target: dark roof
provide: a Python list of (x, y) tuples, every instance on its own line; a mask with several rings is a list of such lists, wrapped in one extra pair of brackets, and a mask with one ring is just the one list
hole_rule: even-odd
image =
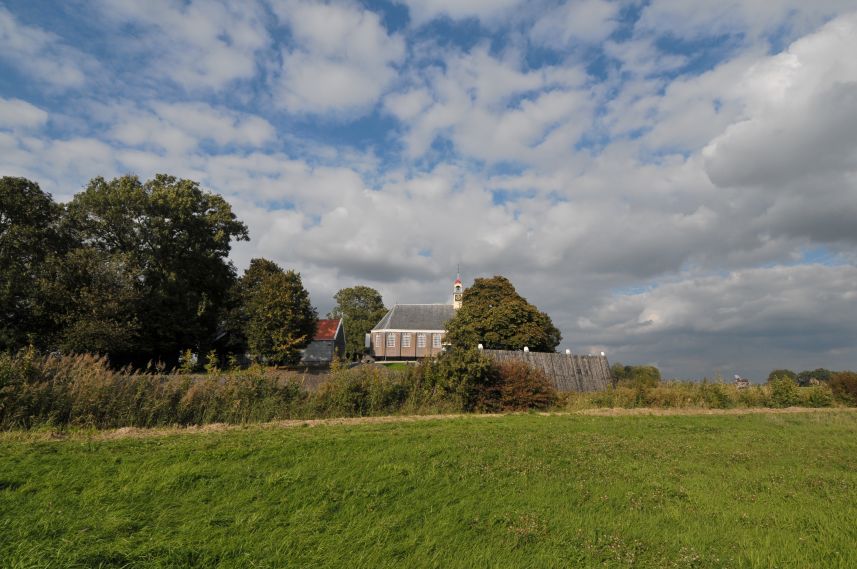
[(341, 321), (340, 319), (319, 319), (317, 325), (316, 332), (313, 338), (314, 341), (327, 340), (334, 340)]
[(447, 322), (454, 316), (454, 307), (449, 304), (396, 304), (372, 330), (445, 330)]

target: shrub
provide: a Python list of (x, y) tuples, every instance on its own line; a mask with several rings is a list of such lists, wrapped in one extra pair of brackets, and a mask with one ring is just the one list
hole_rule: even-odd
[(849, 371), (843, 371), (839, 372), (835, 372), (831, 374), (829, 383), (833, 396), (838, 400), (848, 405), (857, 405), (857, 372)]
[(339, 369), (332, 372), (329, 380), (321, 385), (317, 392), (313, 395), (313, 407), (316, 414), (324, 416), (361, 416), (387, 414), (399, 412), (410, 395), (411, 389), (408, 373), (388, 370), (376, 365), (365, 365), (350, 369)]
[(702, 401), (705, 407), (709, 408), (722, 409), (733, 407), (734, 404), (726, 390), (725, 386), (722, 382), (712, 383), (705, 380), (700, 384), (700, 393)]
[(424, 384), (423, 388), (435, 393), (435, 397), (449, 401), (459, 409), (465, 411), (489, 411), (495, 409), (499, 398), (498, 385), (498, 375), (492, 361), (476, 349), (455, 348), (423, 364), (421, 372)]
[(809, 407), (829, 407), (833, 405), (834, 399), (832, 389), (827, 385), (824, 384), (820, 385), (801, 388), (802, 405)]
[(774, 407), (786, 407), (798, 405), (801, 402), (800, 389), (796, 381), (793, 379), (786, 377), (784, 378), (778, 378), (770, 381), (768, 385), (770, 390), (770, 405)]
[(656, 387), (661, 381), (661, 375), (660, 371), (657, 367), (644, 365), (638, 366), (626, 366), (616, 362), (611, 368), (611, 372), (613, 376), (615, 385), (635, 388), (640, 387)]
[(499, 376), (499, 405), (503, 410), (516, 411), (532, 409), (546, 409), (554, 405), (557, 400), (557, 391), (542, 370), (534, 368), (521, 361), (511, 361), (502, 363), (497, 366)]

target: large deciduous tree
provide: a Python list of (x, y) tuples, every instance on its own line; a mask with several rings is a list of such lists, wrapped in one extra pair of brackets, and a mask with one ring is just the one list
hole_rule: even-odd
[(381, 294), (376, 290), (367, 286), (358, 285), (340, 290), (333, 296), (337, 304), (328, 315), (329, 318), (342, 318), (345, 329), (346, 341), (346, 353), (351, 359), (364, 353), (365, 349), (364, 337), (375, 326), (386, 313), (388, 309), (384, 306)]
[[(254, 355), (274, 364), (295, 364), (300, 360), (301, 350), (307, 346), (312, 339), (317, 325), (317, 312), (310, 302), (309, 294), (303, 286), (300, 274), (292, 270), (285, 272), (273, 263), (263, 264), (260, 260), (250, 275), (245, 302), (247, 319), (246, 334), (250, 350)], [(271, 272), (273, 266), (280, 270)]]
[(24, 178), (2, 177), (0, 181), (0, 350), (16, 350), (31, 341), (40, 347), (44, 347), (55, 326), (53, 309), (49, 304), (43, 285), (50, 281), (48, 267), (51, 261), (62, 254), (68, 243), (62, 236), (60, 228), (62, 208), (54, 202), (50, 194), (43, 192), (37, 184)]
[(67, 208), (70, 228), (82, 245), (98, 252), (102, 265), (114, 275), (98, 286), (105, 290), (116, 289), (127, 292), (129, 270), (133, 274), (135, 291), (124, 308), (129, 317), (120, 319), (105, 316), (107, 321), (117, 323), (130, 332), (129, 325), (133, 323), (134, 342), (133, 353), (127, 355), (136, 360), (156, 358), (173, 363), (181, 350), (188, 347), (203, 349), (210, 341), (216, 329), (220, 310), (235, 279), (235, 269), (227, 260), (232, 240), (248, 240), (247, 227), (236, 219), (229, 204), (220, 196), (202, 190), (196, 182), (161, 174), (145, 183), (131, 175), (108, 180), (98, 177), (92, 180), (84, 191), (76, 195)]
[(472, 286), (464, 291), (462, 306), (447, 326), (447, 340), (457, 347), (470, 348), (480, 343), (487, 349), (521, 350), (526, 346), (533, 351), (554, 352), (561, 340), (561, 333), (553, 324), (550, 317), (519, 295), (510, 281), (501, 275), (491, 278), (477, 278)]

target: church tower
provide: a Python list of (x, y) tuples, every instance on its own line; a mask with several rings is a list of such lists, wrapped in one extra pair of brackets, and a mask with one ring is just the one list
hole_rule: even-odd
[(462, 305), (462, 299), (463, 295), (462, 286), (462, 282), (459, 275), (456, 279), (454, 283), (453, 300), (453, 306), (454, 310), (458, 310)]

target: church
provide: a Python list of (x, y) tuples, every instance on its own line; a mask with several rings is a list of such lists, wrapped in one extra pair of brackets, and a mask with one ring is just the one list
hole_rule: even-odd
[(371, 331), (367, 340), (371, 355), (377, 360), (412, 360), (438, 355), (444, 347), (447, 322), (453, 318), (455, 311), (461, 307), (463, 293), (461, 280), (459, 276), (454, 282), (452, 304), (395, 304)]

